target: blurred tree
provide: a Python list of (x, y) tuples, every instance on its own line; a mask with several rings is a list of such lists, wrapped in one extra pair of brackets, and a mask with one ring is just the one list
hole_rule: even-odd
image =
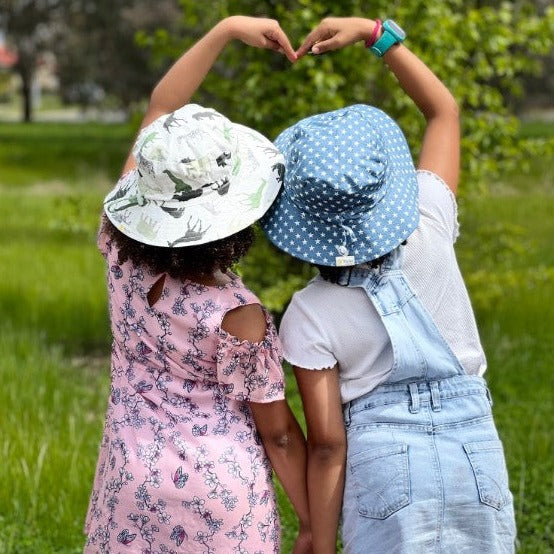
[(58, 71), (63, 95), (66, 100), (76, 101), (85, 105), (97, 100), (100, 92), (110, 95), (118, 104), (126, 109), (135, 101), (142, 99), (149, 94), (156, 79), (160, 76), (162, 69), (159, 63), (157, 69), (152, 67), (149, 51), (136, 45), (135, 35), (139, 29), (152, 32), (159, 27), (174, 31), (181, 18), (177, 0), (159, 0), (154, 9), (148, 0), (112, 0), (108, 2), (91, 2), (87, 0), (67, 0), (64, 18), (66, 25), (64, 37), (53, 47), (58, 59)]
[[(182, 29), (179, 36), (161, 28), (154, 34), (140, 33), (140, 43), (153, 47), (155, 52), (175, 58), (221, 18), (239, 13), (276, 18), (295, 46), (325, 15), (395, 18), (407, 30), (409, 47), (435, 71), (457, 98), (462, 114), (463, 179), (466, 183), (465, 190), (477, 190), (477, 184), (498, 174), (500, 168), (506, 170), (525, 163), (533, 144), (518, 139), (518, 121), (505, 99), (521, 93), (521, 76), (541, 73), (540, 58), (551, 49), (554, 32), (554, 8), (541, 6), (543, 0), (503, 2), (480, 0), (405, 0), (398, 2), (373, 0), (370, 10), (366, 1), (348, 0), (333, 3), (315, 0), (219, 0), (206, 3), (182, 0)], [(416, 156), (424, 125), (423, 119), (382, 62), (365, 50), (362, 44), (318, 57), (307, 56), (291, 67), (284, 56), (238, 44), (225, 50), (197, 95), (198, 102), (216, 107), (232, 119), (254, 127), (271, 137), (301, 117), (359, 102), (377, 105), (394, 117), (404, 130)], [(273, 310), (279, 312), (310, 270), (287, 257), (278, 255), (263, 239), (256, 246), (241, 270), (247, 281)]]
[(4, 30), (8, 43), (18, 52), (19, 60), (15, 69), (21, 77), (24, 108), (23, 117), (26, 122), (32, 119), (32, 84), (38, 56), (46, 50), (56, 53), (61, 89), (64, 97), (84, 104), (92, 103), (105, 94), (112, 95), (120, 105), (127, 108), (131, 102), (144, 98), (150, 91), (154, 80), (162, 70), (158, 63), (158, 70), (151, 68), (149, 52), (135, 43), (134, 37), (139, 29), (152, 31), (161, 26), (168, 30), (174, 30), (180, 19), (178, 0), (158, 0), (155, 10), (147, 0), (116, 0), (97, 2), (86, 0), (0, 0), (0, 30)]
[(18, 51), (18, 61), (14, 69), (20, 77), (23, 102), (23, 120), (28, 123), (32, 118), (32, 87), (38, 55), (51, 44), (59, 29), (58, 19), (60, 7), (64, 0), (2, 0), (0, 12), (0, 29), (4, 30), (8, 44)]

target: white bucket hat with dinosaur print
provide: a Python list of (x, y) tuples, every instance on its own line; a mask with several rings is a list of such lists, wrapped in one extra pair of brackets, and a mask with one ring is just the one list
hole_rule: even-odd
[(139, 242), (155, 246), (176, 247), (203, 244), (227, 237), (247, 227), (262, 217), (278, 194), (284, 175), (284, 158), (271, 142), (255, 130), (232, 122), (215, 110), (191, 103), (171, 113), (161, 116), (140, 132), (133, 149), (137, 167), (122, 177), (104, 200), (104, 209), (107, 216), (120, 231)]

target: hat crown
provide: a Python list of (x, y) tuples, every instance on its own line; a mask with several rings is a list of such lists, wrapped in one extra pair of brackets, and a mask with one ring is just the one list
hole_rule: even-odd
[(139, 188), (145, 199), (161, 200), (174, 198), (175, 194), (187, 194), (192, 197), (196, 195), (214, 193), (229, 185), (233, 164), (238, 154), (239, 145), (232, 131), (232, 124), (223, 116), (212, 109), (194, 109), (189, 105), (165, 116), (141, 132), (135, 144), (133, 151), (140, 175)]
[(384, 198), (390, 185), (388, 178), (391, 152), (398, 151), (405, 155), (407, 148), (404, 136), (394, 121), (379, 109), (365, 105), (355, 105), (350, 107), (309, 117), (286, 130), (276, 141), (277, 146), (283, 149), (287, 160), (286, 179), (286, 194), (296, 206), (316, 217), (329, 218), (354, 219), (368, 212)]
[(380, 130), (371, 124), (359, 126), (359, 118), (354, 109), (337, 114), (333, 112), (307, 119), (294, 130), (287, 158), (286, 192), (292, 202), (304, 210), (324, 217), (341, 215), (346, 218), (356, 217), (366, 212), (382, 199), (387, 189), (386, 174), (389, 161), (387, 152), (383, 145)]

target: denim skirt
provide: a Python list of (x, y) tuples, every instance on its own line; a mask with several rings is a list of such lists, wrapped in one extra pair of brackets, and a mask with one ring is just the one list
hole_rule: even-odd
[(348, 445), (345, 487), (342, 520), (342, 535), (345, 554), (420, 554), (439, 553), (496, 554), (514, 552), (515, 530), (512, 496), (510, 492), (503, 449), (492, 418), (490, 394), (482, 377), (461, 375), (437, 381), (424, 381), (407, 384), (386, 384), (345, 405), (344, 414)]

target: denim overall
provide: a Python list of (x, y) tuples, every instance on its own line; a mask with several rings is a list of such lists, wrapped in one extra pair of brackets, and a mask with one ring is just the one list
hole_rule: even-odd
[(441, 553), (493, 554), (514, 552), (515, 530), (513, 507), (503, 451), (493, 420), (491, 410), (492, 401), (484, 379), (466, 374), (424, 307), (409, 286), (401, 269), (401, 252), (397, 248), (378, 269), (356, 269), (342, 274), (339, 284), (364, 289), (380, 316), (391, 340), (394, 360), (392, 370), (384, 383), (368, 393), (343, 405), (348, 444), (346, 474), (342, 518), (344, 554)]

